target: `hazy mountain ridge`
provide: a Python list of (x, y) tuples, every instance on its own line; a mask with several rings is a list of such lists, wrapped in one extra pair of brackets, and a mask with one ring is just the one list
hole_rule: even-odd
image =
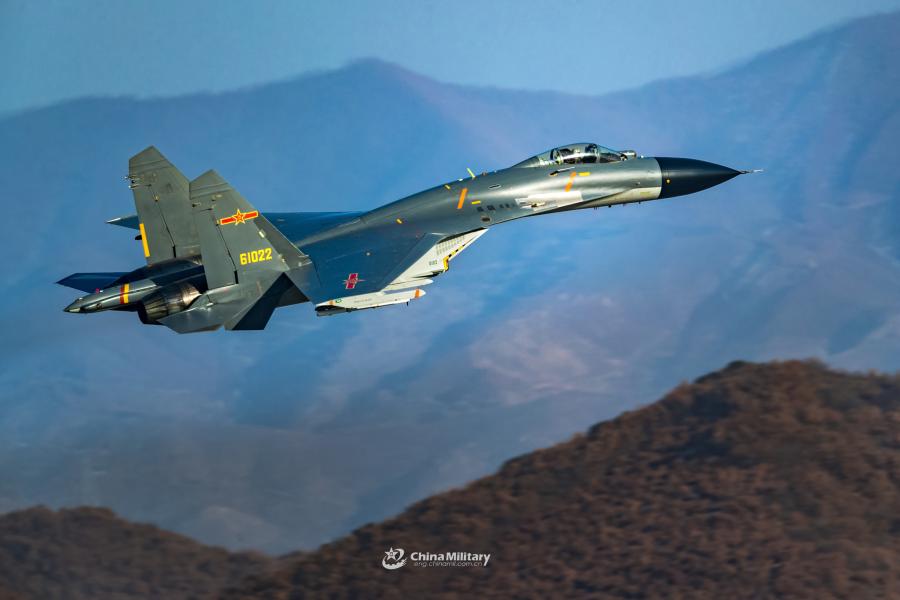
[[(367, 525), (315, 551), (270, 559), (257, 554), (231, 554), (152, 527), (128, 523), (105, 510), (85, 508), (53, 512), (41, 507), (0, 516), (0, 586), (21, 598), (173, 598), (422, 597), (761, 598), (836, 598), (893, 597), (900, 593), (900, 519), (900, 375), (834, 371), (813, 360), (758, 364), (739, 362), (676, 388), (655, 403), (593, 427), (563, 443), (509, 460), (493, 475), (414, 504), (392, 520)], [(388, 548), (403, 548), (408, 558), (413, 552), (467, 552), (492, 554), (488, 566), (382, 569), (381, 560)]]
[[(898, 595), (900, 481), (894, 476), (900, 466), (900, 376), (864, 375), (831, 371), (818, 363), (791, 361), (767, 364), (736, 363), (674, 390), (657, 403), (598, 425), (567, 442), (508, 461), (496, 474), (417, 503), (392, 520), (361, 528), (349, 536), (291, 560), (275, 573), (252, 577), (226, 598), (361, 597), (462, 597), (721, 598), (807, 598), (892, 597)], [(388, 548), (403, 548), (408, 556), (413, 552), (490, 552), (491, 561), (486, 568), (418, 568), (408, 565), (396, 571), (384, 571), (380, 562)]]
[[(890, 165), (898, 162), (897, 16), (862, 20), (770, 53), (720, 74), (669, 81), (602, 98), (449, 86), (379, 62), (364, 61), (344, 69), (239, 92), (161, 100), (99, 99), (79, 101), (0, 120), (0, 172), (19, 214), (0, 223), (9, 294), (0, 300), (7, 368), (0, 376), (0, 510), (33, 505), (109, 505), (130, 518), (152, 521), (214, 543), (279, 551), (318, 544), (367, 521), (387, 517), (418, 498), (489, 472), (509, 456), (546, 444), (656, 396), (673, 382), (707, 371), (727, 357), (820, 356), (844, 367), (898, 369), (900, 273), (900, 182)], [(458, 259), (421, 302), (404, 307), (316, 320), (306, 305), (278, 311), (267, 331), (257, 335), (175, 337), (160, 328), (140, 328), (130, 314), (78, 319), (60, 312), (72, 294), (49, 283), (75, 270), (123, 270), (139, 264), (139, 248), (127, 231), (102, 225), (104, 219), (133, 211), (124, 176), (128, 156), (153, 142), (191, 178), (213, 166), (262, 210), (346, 210), (372, 207), (465, 173), (506, 166), (547, 147), (583, 138), (655, 155), (686, 155), (765, 172), (692, 197), (633, 207), (528, 220), (493, 230)]]

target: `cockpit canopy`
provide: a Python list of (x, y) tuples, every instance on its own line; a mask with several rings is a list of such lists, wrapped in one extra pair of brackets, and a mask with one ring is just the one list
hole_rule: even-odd
[(555, 148), (514, 165), (514, 167), (538, 167), (554, 165), (593, 163), (608, 163), (626, 160), (627, 154), (592, 143), (576, 143)]

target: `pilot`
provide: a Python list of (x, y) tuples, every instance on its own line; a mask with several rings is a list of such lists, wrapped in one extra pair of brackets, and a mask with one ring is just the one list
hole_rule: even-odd
[(612, 151), (608, 151), (603, 153), (601, 157), (604, 162), (612, 163), (617, 162), (624, 160), (623, 156), (617, 153)]
[(578, 158), (577, 154), (572, 149), (566, 148), (560, 148), (559, 150), (560, 154), (563, 158), (563, 162), (567, 164), (575, 164), (578, 162)]

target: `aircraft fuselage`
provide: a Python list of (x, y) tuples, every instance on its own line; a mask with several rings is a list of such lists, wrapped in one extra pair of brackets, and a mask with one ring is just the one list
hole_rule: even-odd
[(129, 172), (139, 215), (112, 220), (116, 224), (138, 229), (148, 265), (127, 273), (77, 273), (59, 282), (91, 293), (72, 302), (65, 310), (77, 313), (120, 310), (137, 311), (144, 323), (165, 324), (180, 332), (207, 330), (223, 325), (230, 329), (262, 328), (275, 307), (311, 300), (320, 316), (407, 302), (425, 295), (421, 288), (449, 268), (449, 262), (491, 227), (521, 218), (564, 211), (637, 203), (693, 193), (731, 179), (743, 172), (695, 159), (639, 157), (632, 151), (619, 153), (595, 144), (573, 144), (540, 154), (511, 167), (442, 184), (363, 213), (260, 213), (212, 170), (190, 183), (153, 147), (132, 158)]

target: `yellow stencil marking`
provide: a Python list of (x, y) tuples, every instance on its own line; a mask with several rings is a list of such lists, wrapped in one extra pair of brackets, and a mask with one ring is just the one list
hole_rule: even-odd
[(479, 200), (472, 200), (471, 203), (473, 205), (477, 205), (481, 203), (481, 201)]
[(451, 186), (449, 184), (445, 184), (444, 187), (449, 190), (451, 189)]
[(272, 248), (265, 248), (263, 249), (250, 251), (248, 252), (240, 253), (239, 257), (241, 265), (245, 265), (272, 260)]
[(590, 174), (590, 172), (579, 172), (578, 175), (582, 177), (589, 176)]
[(572, 173), (571, 173), (568, 181), (565, 187), (565, 192), (570, 192), (571, 190), (576, 173), (574, 172)]
[(457, 209), (462, 209), (468, 190), (467, 188), (463, 188), (460, 193)]
[(467, 170), (472, 179), (475, 179), (476, 177), (472, 170), (471, 169), (467, 167)]
[(402, 224), (403, 223), (402, 219), (398, 218), (397, 217), (396, 221), (398, 224)]
[(129, 293), (130, 285), (131, 284), (128, 283), (124, 284), (122, 296), (123, 296), (123, 303), (126, 304), (129, 302)]
[(150, 254), (146, 231), (143, 223), (139, 223), (139, 230), (141, 237), (143, 248), (145, 258), (150, 256)]

